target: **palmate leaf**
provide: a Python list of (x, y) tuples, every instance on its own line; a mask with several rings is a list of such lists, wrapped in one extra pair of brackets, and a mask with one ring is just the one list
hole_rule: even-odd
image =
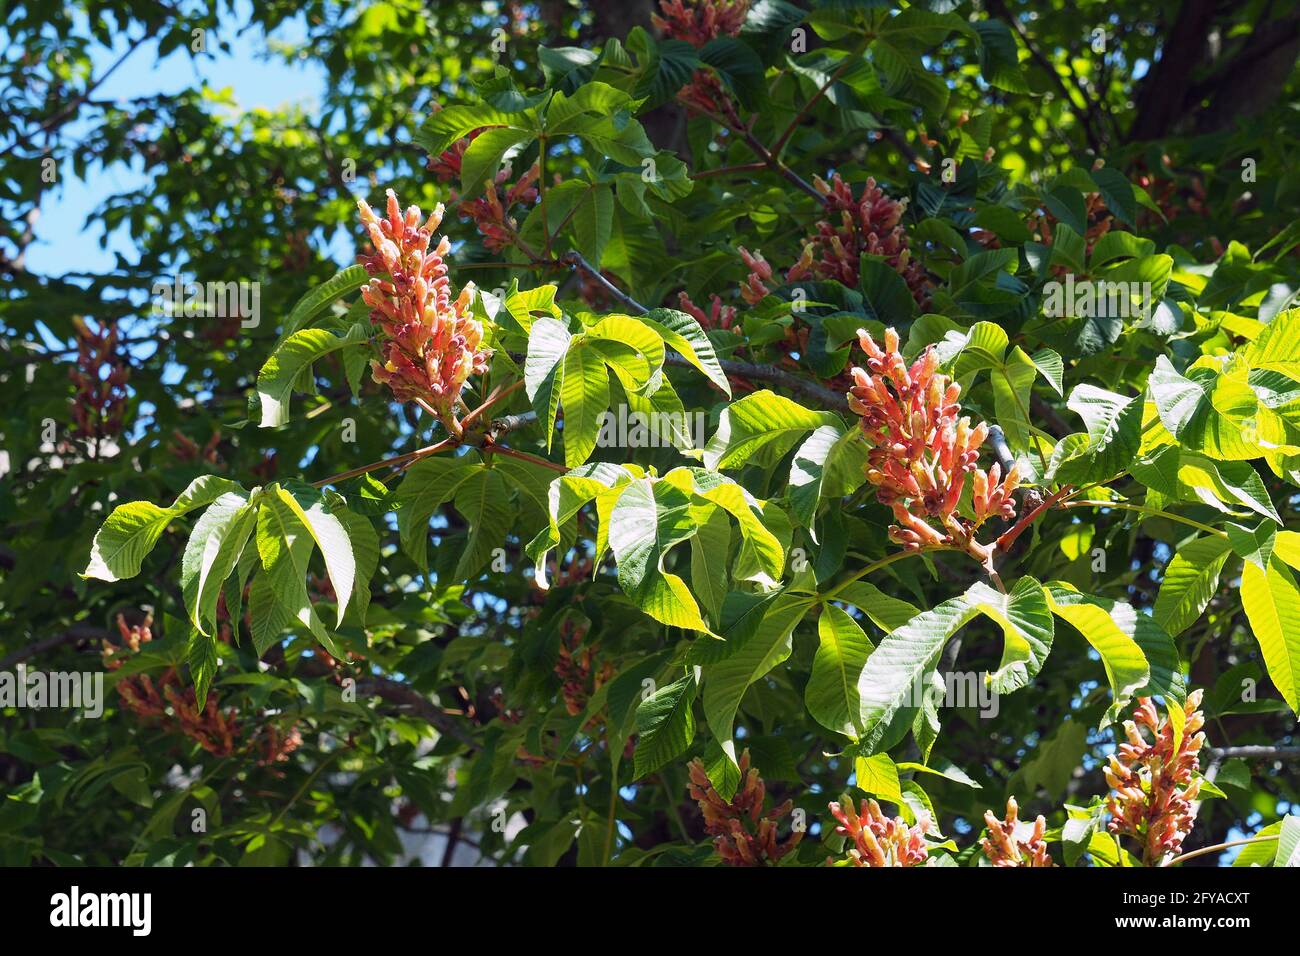
[(921, 702), (926, 676), (933, 671), (943, 647), (956, 632), (978, 614), (986, 614), (1003, 628), (1006, 643), (1000, 670), (989, 678), (999, 694), (1015, 691), (1036, 674), (1051, 647), (1053, 627), (1043, 601), (1033, 592), (1042, 588), (1034, 579), (1025, 577), (1005, 596), (978, 582), (962, 595), (914, 616), (887, 634), (868, 659), (858, 679), (862, 752), (880, 752), (892, 746), (912, 724)]
[(132, 577), (139, 573), (142, 563), (172, 519), (209, 504), (226, 493), (244, 493), (237, 483), (217, 476), (202, 476), (191, 482), (170, 507), (164, 508), (148, 502), (132, 502), (117, 506), (95, 535), (87, 568), (80, 576), (84, 578), (94, 578), (111, 582)]
[[(561, 527), (574, 518), (582, 507), (596, 499), (610, 500), (610, 509), (620, 493), (619, 489), (639, 475), (641, 470), (613, 464), (596, 462), (582, 466), (553, 480), (548, 490), (548, 527), (539, 532), (525, 547), (525, 552), (535, 563), (534, 577), (538, 587), (544, 590), (549, 587), (546, 567), (551, 551), (561, 543)], [(608, 523), (602, 520), (597, 543), (595, 560), (598, 564), (604, 553)]]
[[(767, 606), (756, 628), (742, 639), (728, 657), (706, 667), (704, 681), (704, 713), (710, 729), (719, 743), (727, 765), (731, 767), (738, 782), (738, 765), (733, 734), (734, 719), (742, 698), (748, 687), (790, 656), (792, 631), (814, 603), (814, 599), (802, 595), (780, 594)], [(727, 801), (734, 795), (735, 785), (729, 777), (730, 792), (718, 791)], [(718, 779), (710, 772), (710, 778), (717, 788)]]

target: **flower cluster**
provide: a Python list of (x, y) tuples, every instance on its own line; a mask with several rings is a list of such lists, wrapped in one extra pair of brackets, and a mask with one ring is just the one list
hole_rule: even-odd
[(767, 790), (757, 770), (750, 767), (750, 757), (747, 749), (739, 760), (741, 783), (731, 801), (724, 801), (714, 788), (701, 761), (697, 757), (689, 765), (689, 794), (697, 802), (702, 813), (706, 832), (711, 836), (717, 853), (728, 865), (751, 867), (773, 865), (796, 848), (803, 838), (803, 831), (795, 831), (783, 840), (777, 840), (777, 822), (791, 811), (793, 804), (788, 800), (764, 813), (763, 807)]
[[(607, 660), (597, 664), (595, 648), (583, 643), (587, 628), (575, 622), (573, 618), (567, 618), (560, 627), (561, 643), (554, 668), (554, 672), (561, 682), (561, 693), (567, 713), (571, 716), (577, 716), (585, 711), (592, 696), (613, 677), (614, 670), (612, 662)], [(599, 723), (600, 719), (596, 716), (591, 723)]]
[(851, 288), (858, 287), (861, 255), (881, 256), (904, 279), (918, 304), (924, 307), (927, 299), (925, 270), (911, 257), (908, 236), (901, 222), (908, 200), (894, 200), (885, 195), (873, 178), (868, 177), (860, 195), (856, 198), (837, 172), (830, 183), (816, 177), (813, 184), (824, 197), (829, 216), (816, 224), (817, 234), (805, 244), (801, 258), (787, 274), (787, 281), (796, 281), (807, 276), (840, 281)]
[[(911, 255), (908, 236), (901, 220), (907, 205), (906, 199), (894, 200), (884, 194), (873, 178), (868, 178), (859, 196), (855, 197), (849, 185), (836, 172), (830, 183), (814, 176), (814, 185), (823, 198), (828, 216), (816, 223), (816, 233), (805, 242), (800, 258), (786, 273), (787, 283), (807, 279), (836, 280), (851, 288), (859, 286), (861, 255), (881, 256), (904, 279), (918, 305), (925, 307), (928, 302), (928, 285), (925, 270)], [(741, 290), (744, 300), (753, 305), (769, 292), (766, 282), (772, 278), (772, 267), (761, 257), (740, 249), (741, 256), (750, 272)]]
[[(1174, 729), (1169, 717), (1161, 718), (1151, 698), (1140, 698), (1133, 720), (1123, 722), (1128, 742), (1119, 745), (1104, 771), (1107, 782), (1113, 791), (1107, 804), (1112, 818), (1108, 826), (1111, 833), (1131, 836), (1141, 843), (1143, 864), (1150, 866), (1160, 865), (1180, 852), (1182, 843), (1194, 824), (1192, 805), (1199, 794), (1198, 753), (1204, 743), (1204, 716), (1199, 710), (1203, 692), (1199, 689), (1188, 695), (1181, 738), (1175, 748)], [(1139, 727), (1146, 727), (1154, 738), (1149, 743)]]
[(846, 794), (839, 802), (831, 802), (828, 807), (838, 823), (835, 832), (848, 838), (852, 845), (848, 848), (848, 859), (840, 865), (875, 867), (906, 867), (925, 865), (929, 852), (924, 836), (933, 827), (930, 818), (922, 814), (914, 826), (909, 826), (903, 817), (887, 818), (875, 800), (863, 799), (857, 812)]
[[(285, 761), (303, 742), (295, 724), (283, 733), (271, 722), (244, 743), (245, 727), (238, 721), (235, 707), (220, 710), (215, 694), (210, 694), (203, 708), (198, 707), (194, 687), (184, 685), (175, 667), (169, 667), (155, 680), (147, 674), (135, 674), (120, 678), (115, 686), (125, 708), (141, 718), (157, 720), (165, 731), (185, 735), (215, 757), (228, 757), (247, 748), (256, 752), (258, 766), (266, 766)], [(116, 645), (105, 638), (102, 649), (103, 664), (109, 670), (118, 670), (124, 665), (126, 654), (138, 652), (142, 645), (152, 641), (152, 615), (147, 615), (139, 625), (128, 625), (123, 614), (115, 618), (122, 643)]]
[(84, 438), (103, 438), (117, 434), (121, 428), (128, 395), (126, 385), (131, 371), (118, 354), (119, 334), (114, 322), (100, 322), (97, 330), (92, 330), (80, 317), (72, 317), (77, 348), (77, 361), (69, 370), (69, 377), (77, 388), (72, 410), (76, 436)]
[(1007, 800), (1007, 812), (1004, 820), (999, 820), (991, 810), (986, 810), (984, 817), (989, 835), (981, 841), (982, 850), (994, 867), (1051, 867), (1055, 865), (1047, 850), (1047, 844), (1045, 839), (1046, 819), (1040, 814), (1031, 825), (1018, 819), (1018, 806), (1014, 796)]
[(711, 294), (710, 301), (710, 307), (707, 312), (693, 302), (686, 292), (682, 290), (678, 297), (681, 310), (691, 315), (700, 323), (701, 327), (707, 330), (711, 329), (728, 330), (732, 328), (738, 315), (735, 306), (724, 305), (717, 294)]
[(467, 284), (457, 299), (452, 301), (445, 259), (450, 243), (445, 236), (430, 250), (432, 231), (442, 223), (443, 207), (440, 203), (423, 226), (419, 207), (410, 205), (403, 214), (393, 190), (387, 191), (387, 220), (377, 216), (363, 200), (357, 200), (361, 219), (368, 229), (375, 254), (358, 257), (373, 279), (361, 289), (362, 298), (371, 309), (371, 318), (386, 334), (382, 347), (384, 362), (371, 361), (375, 380), (388, 384), (399, 401), (422, 401), (432, 408), (451, 430), (456, 430), (453, 408), (469, 375), (486, 373), (490, 350), (481, 349), (482, 327), (468, 312), (474, 286)]
[[(751, 0), (661, 0), (660, 5), (663, 15), (652, 14), (652, 22), (667, 38), (683, 41), (698, 49), (721, 36), (736, 36), (740, 31), (749, 12)], [(743, 125), (730, 96), (715, 73), (707, 68), (694, 71), (691, 81), (679, 94), (681, 101), (691, 109), (708, 114), (721, 115), (733, 128)]]
[[(485, 248), (499, 252), (514, 244), (518, 223), (509, 213), (515, 205), (532, 206), (540, 196), (537, 186), (541, 168), (535, 162), (515, 183), (509, 183), (513, 174), (510, 165), (502, 167), (491, 182), (486, 183), (483, 196), (463, 199), (458, 206), (458, 214), (472, 220), (482, 236)], [(472, 131), (436, 157), (430, 157), (427, 167), (440, 181), (447, 182), (460, 179), (465, 150), (475, 138), (490, 127), (483, 127)], [(459, 198), (453, 190), (452, 199)]]
[(720, 36), (735, 36), (740, 32), (751, 6), (750, 0), (661, 0), (660, 6), (663, 16), (651, 13), (652, 24), (668, 38), (686, 41), (697, 48)]
[[(972, 428), (969, 417), (960, 417), (959, 385), (938, 372), (938, 356), (931, 346), (910, 367), (899, 352), (899, 334), (892, 328), (885, 331), (883, 350), (865, 330), (859, 330), (859, 343), (867, 356), (866, 369), (852, 368), (853, 384), (848, 397), (850, 409), (861, 417), (861, 429), (870, 447), (866, 477), (875, 488), (878, 501), (892, 509), (898, 524), (890, 528), (890, 538), (910, 550), (942, 545), (962, 548), (983, 562), (991, 557), (990, 549), (974, 541), (973, 534), (990, 516), (1015, 517), (1014, 491), (1019, 485), (1019, 470), (1013, 465), (1004, 479), (996, 462), (987, 473), (978, 467), (979, 449), (988, 435), (988, 426), (982, 422)], [(972, 484), (972, 520), (956, 512), (969, 474)]]

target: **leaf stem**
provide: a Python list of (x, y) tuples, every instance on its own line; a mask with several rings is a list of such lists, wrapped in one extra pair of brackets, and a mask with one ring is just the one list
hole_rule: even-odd
[(1136, 512), (1157, 517), (1162, 517), (1197, 528), (1207, 533), (1226, 539), (1227, 533), (1208, 525), (1183, 516), (1140, 505), (1123, 502), (1083, 500), (1066, 502), (1061, 506), (1065, 508), (1080, 507), (1088, 507), (1111, 508)]
[(1162, 866), (1173, 866), (1190, 859), (1227, 849), (1232, 847), (1278, 840), (1281, 835), (1267, 835), (1235, 840), (1197, 849), (1180, 855), (1167, 862)]

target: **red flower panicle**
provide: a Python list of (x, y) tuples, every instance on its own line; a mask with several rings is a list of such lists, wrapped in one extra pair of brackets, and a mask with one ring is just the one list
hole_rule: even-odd
[[(991, 549), (974, 541), (974, 533), (989, 517), (1013, 518), (1016, 511), (1012, 495), (1020, 480), (1014, 464), (1004, 479), (996, 462), (987, 473), (977, 466), (979, 450), (989, 431), (985, 422), (971, 427), (969, 418), (960, 416), (960, 386), (938, 371), (938, 356), (930, 346), (909, 366), (901, 355), (897, 331), (886, 329), (883, 350), (865, 330), (859, 330), (859, 342), (867, 357), (866, 368), (852, 368), (853, 386), (847, 395), (851, 410), (860, 416), (864, 437), (870, 446), (867, 475), (880, 503), (892, 508), (898, 523), (890, 529), (890, 538), (910, 551), (935, 546), (959, 547), (986, 563), (991, 557)], [(956, 512), (968, 474), (971, 480), (973, 520)]]
[(115, 322), (103, 322), (93, 331), (78, 317), (72, 318), (77, 347), (77, 362), (69, 370), (69, 377), (78, 389), (72, 408), (72, 417), (76, 427), (74, 433), (78, 437), (99, 439), (117, 434), (121, 429), (128, 395), (126, 385), (131, 371), (117, 352), (119, 337)]
[(828, 807), (838, 823), (835, 832), (848, 838), (852, 845), (848, 849), (848, 864), (861, 867), (907, 867), (924, 865), (928, 858), (928, 847), (923, 836), (933, 827), (929, 816), (921, 816), (915, 826), (909, 826), (903, 817), (887, 818), (875, 800), (863, 799), (857, 812), (846, 794), (840, 802), (831, 802)]
[(983, 851), (994, 867), (1051, 867), (1055, 865), (1047, 850), (1047, 844), (1044, 838), (1047, 820), (1040, 814), (1031, 825), (1018, 819), (1018, 806), (1014, 797), (1009, 797), (1007, 804), (1007, 812), (1004, 820), (998, 820), (991, 810), (986, 810), (984, 818), (988, 829), (988, 836), (981, 841)]
[(698, 48), (720, 36), (736, 36), (740, 31), (749, 12), (751, 0), (670, 0), (660, 0), (661, 15), (652, 13), (651, 19), (655, 27), (663, 33), (665, 37), (684, 41)]
[(711, 294), (709, 311), (707, 312), (692, 301), (686, 291), (681, 291), (678, 297), (680, 309), (693, 316), (705, 330), (713, 329), (726, 330), (731, 329), (736, 318), (736, 310), (734, 306), (724, 306), (718, 294)]
[[(1181, 738), (1175, 749), (1173, 726), (1168, 717), (1161, 718), (1151, 698), (1140, 698), (1133, 720), (1123, 722), (1128, 742), (1119, 745), (1104, 771), (1107, 782), (1113, 790), (1107, 805), (1112, 818), (1108, 826), (1111, 833), (1133, 836), (1142, 846), (1144, 866), (1161, 865), (1181, 851), (1182, 843), (1194, 824), (1192, 805), (1199, 793), (1199, 779), (1193, 776), (1199, 767), (1198, 753), (1205, 741), (1204, 716), (1199, 710), (1203, 692), (1199, 689), (1188, 695)], [(1146, 727), (1154, 739), (1148, 742), (1139, 727)]]
[(704, 819), (705, 831), (712, 836), (716, 851), (725, 863), (734, 866), (752, 867), (773, 865), (797, 846), (803, 838), (803, 832), (793, 832), (783, 841), (777, 839), (777, 822), (792, 811), (792, 801), (788, 800), (764, 813), (763, 808), (766, 792), (765, 786), (756, 768), (751, 768), (749, 753), (746, 749), (739, 761), (741, 784), (730, 802), (724, 801), (714, 788), (708, 777), (703, 763), (697, 758), (689, 763), (689, 795), (697, 801)]
[[(667, 38), (683, 41), (698, 48), (721, 36), (736, 36), (740, 31), (749, 12), (751, 0), (661, 0), (660, 5), (663, 15), (652, 14), (652, 22)], [(720, 115), (734, 128), (743, 125), (730, 96), (715, 73), (710, 69), (695, 70), (690, 83), (679, 93), (682, 103), (699, 112)]]
[(445, 261), (450, 244), (445, 236), (430, 250), (432, 232), (441, 223), (444, 207), (440, 204), (422, 225), (420, 208), (410, 205), (403, 214), (393, 190), (387, 192), (387, 219), (379, 218), (363, 200), (357, 200), (361, 219), (368, 229), (375, 254), (358, 257), (373, 279), (361, 289), (362, 298), (371, 308), (371, 319), (384, 331), (385, 339), (381, 347), (385, 362), (372, 361), (375, 380), (389, 385), (397, 399), (404, 401), (421, 400), (431, 406), (454, 432), (453, 408), (469, 375), (486, 373), (490, 350), (481, 349), (482, 327), (468, 312), (474, 286), (468, 283), (453, 302)]
[(816, 233), (805, 245), (800, 259), (787, 273), (787, 282), (793, 282), (805, 278), (834, 279), (853, 289), (859, 285), (860, 260), (862, 255), (882, 256), (889, 265), (903, 277), (918, 304), (924, 306), (928, 300), (926, 276), (923, 268), (911, 257), (908, 236), (900, 221), (906, 209), (906, 200), (896, 201), (885, 195), (873, 178), (868, 178), (860, 196), (855, 198), (850, 188), (836, 172), (829, 183), (815, 176), (814, 185), (824, 197), (828, 216), (816, 224)]

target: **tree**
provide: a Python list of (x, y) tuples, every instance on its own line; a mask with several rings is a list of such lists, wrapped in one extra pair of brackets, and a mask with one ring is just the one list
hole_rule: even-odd
[[(192, 864), (397, 861), (411, 832), (445, 833), (443, 863), (462, 845), (499, 863), (534, 865), (1170, 865), (1217, 862), (1221, 844), (1246, 833), (1237, 864), (1294, 862), (1299, 662), (1300, 314), (1291, 190), (1297, 21), (1266, 3), (1221, 6), (987, 4), (985, 9), (733, 0), (668, 0), (618, 16), (569, 4), (428, 10), (413, 4), (259, 6), (253, 22), (269, 30), (302, 12), (303, 44), (332, 79), (320, 111), (240, 112), (206, 89), (121, 103), (97, 100), (91, 48), (119, 32), (135, 50), (219, 49), (225, 25), (215, 6), (125, 6), (112, 24), (23, 8), (8, 28), (6, 184), (5, 435), (2, 673), (15, 668), (0, 747), (5, 862)], [(151, 181), (135, 195), (106, 197), (97, 219), (128, 231), (141, 254), (107, 275), (35, 276), (24, 264), (50, 167), (78, 174), (139, 156)], [(104, 715), (53, 707), (57, 674), (105, 673)], [(336, 229), (358, 241), (358, 263), (341, 268), (326, 253)], [(1259, 109), (1240, 110), (1242, 64), (1251, 64)]]

